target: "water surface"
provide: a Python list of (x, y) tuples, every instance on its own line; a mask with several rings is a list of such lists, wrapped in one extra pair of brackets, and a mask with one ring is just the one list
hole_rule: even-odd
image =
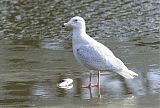
[[(117, 107), (122, 108), (156, 108), (160, 107), (160, 48), (160, 4), (159, 0), (121, 0), (115, 1), (111, 0), (103, 1), (90, 0), (86, 1), (85, 0), (79, 1), (47, 0), (1, 0), (0, 3), (0, 49), (0, 107), (4, 108), (17, 107), (24, 108), (28, 107), (33, 108), (61, 108), (65, 107), (84, 108), (113, 108)], [(97, 89), (96, 87), (92, 89), (92, 97), (90, 94), (90, 90), (81, 88), (81, 84), (87, 84), (89, 79), (89, 70), (79, 65), (72, 54), (72, 49), (70, 31), (61, 27), (61, 25), (75, 15), (83, 16), (86, 21), (87, 27), (87, 33), (98, 41), (109, 47), (129, 68), (139, 74), (139, 76), (132, 80), (127, 80), (116, 74), (105, 72), (101, 73), (101, 98), (99, 99), (97, 95)], [(63, 78), (72, 78), (74, 81), (74, 85), (72, 89), (67, 90), (58, 88), (56, 83)], [(93, 72), (93, 83), (97, 83), (97, 73)]]

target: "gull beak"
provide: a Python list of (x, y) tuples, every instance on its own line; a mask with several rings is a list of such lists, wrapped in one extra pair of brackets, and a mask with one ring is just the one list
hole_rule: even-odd
[(67, 28), (71, 26), (69, 25), (71, 24), (65, 23), (61, 26)]

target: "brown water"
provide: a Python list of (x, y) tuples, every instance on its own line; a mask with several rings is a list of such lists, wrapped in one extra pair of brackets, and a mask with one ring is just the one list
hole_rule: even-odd
[[(0, 3), (0, 70), (0, 108), (8, 108), (12, 107), (19, 108), (72, 108), (142, 108), (160, 108), (160, 30), (160, 0), (120, 0), (116, 1), (110, 0), (103, 1), (89, 0), (76, 1), (48, 0), (1, 0)], [(82, 89), (81, 84), (88, 84), (89, 70), (79, 65), (74, 58), (72, 53), (70, 31), (65, 30), (60, 26), (72, 17), (77, 15), (82, 16), (86, 20), (87, 28), (87, 33), (94, 38), (107, 46), (132, 70), (139, 74), (139, 77), (132, 80), (127, 80), (116, 74), (105, 72), (101, 74), (101, 98), (97, 98), (97, 87), (93, 88), (92, 98), (88, 89)], [(74, 85), (72, 89), (67, 90), (58, 88), (56, 84), (61, 78), (72, 78), (74, 81)], [(94, 72), (93, 79), (93, 83), (96, 83), (98, 73)]]

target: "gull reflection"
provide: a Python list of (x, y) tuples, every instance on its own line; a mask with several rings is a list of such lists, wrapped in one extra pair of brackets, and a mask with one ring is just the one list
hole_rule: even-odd
[[(104, 96), (108, 97), (112, 97), (119, 98), (129, 94), (136, 95), (144, 95), (146, 92), (146, 88), (144, 83), (141, 77), (141, 76), (134, 79), (127, 79), (123, 78), (120, 76), (113, 75), (112, 73), (106, 73), (108, 72), (101, 74), (101, 88), (100, 86), (101, 92), (96, 86), (94, 87), (89, 87), (88, 90), (84, 88), (82, 90), (82, 98), (87, 98), (100, 97), (98, 92), (99, 92)], [(96, 76), (93, 76), (92, 82), (96, 83)], [(84, 82), (82, 83), (87, 84), (89, 79), (85, 78), (87, 79), (83, 79)]]

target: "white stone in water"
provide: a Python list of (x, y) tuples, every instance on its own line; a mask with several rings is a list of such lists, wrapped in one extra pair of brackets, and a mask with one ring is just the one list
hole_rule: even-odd
[(72, 82), (73, 84), (73, 80), (69, 78), (65, 78), (67, 79), (63, 79), (59, 81), (58, 86), (60, 88), (71, 89), (73, 86)]

